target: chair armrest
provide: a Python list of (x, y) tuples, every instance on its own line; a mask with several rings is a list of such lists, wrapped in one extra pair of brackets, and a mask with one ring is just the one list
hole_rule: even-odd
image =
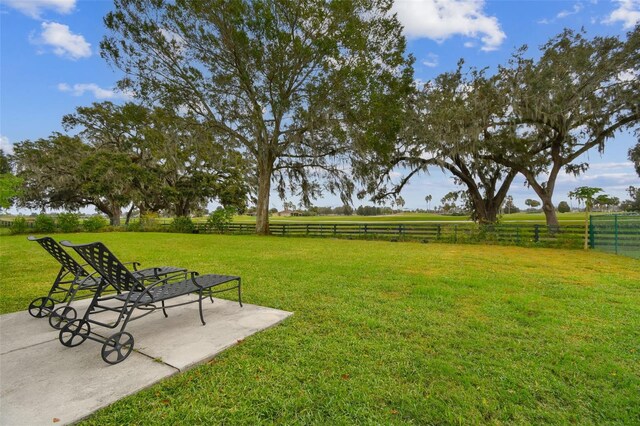
[(134, 271), (135, 271), (139, 270), (137, 268), (141, 265), (140, 263), (136, 261), (131, 261), (133, 262), (124, 262), (121, 264), (126, 265), (132, 265)]
[(194, 271), (193, 271), (189, 273), (191, 273), (191, 277), (190, 278), (195, 286), (199, 289), (202, 290), (204, 287), (200, 285), (196, 282), (195, 277), (199, 275), (199, 273)]

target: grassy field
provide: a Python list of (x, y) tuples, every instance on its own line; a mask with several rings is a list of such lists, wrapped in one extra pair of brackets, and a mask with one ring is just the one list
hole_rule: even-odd
[[(374, 216), (319, 216), (285, 217), (274, 215), (270, 216), (270, 221), (276, 223), (308, 223), (321, 222), (332, 223), (355, 222), (460, 222), (472, 222), (468, 216), (455, 216), (430, 213), (399, 213), (401, 214)], [(506, 214), (501, 217), (501, 223), (545, 223), (545, 217), (543, 213), (515, 213), (513, 214)], [(569, 213), (558, 213), (558, 218), (561, 224), (579, 224), (584, 222), (584, 213), (580, 212), (573, 212)], [(255, 223), (256, 219), (255, 216), (242, 215), (234, 216), (234, 222), (239, 223)], [(172, 218), (160, 218), (156, 219), (159, 223), (171, 223)], [(13, 220), (14, 216), (8, 215), (0, 216), (2, 220)], [(207, 217), (198, 217), (193, 219), (196, 222), (202, 222), (206, 221)], [(600, 213), (591, 213), (595, 215)]]
[[(466, 216), (455, 216), (430, 213), (403, 213), (399, 214), (375, 216), (316, 216), (294, 217), (280, 217), (276, 215), (271, 216), (270, 220), (275, 223), (286, 222), (306, 223), (323, 222), (331, 223), (354, 222), (466, 222), (471, 222), (470, 218)], [(516, 223), (545, 223), (545, 217), (543, 213), (517, 213), (517, 214), (502, 215), (501, 222)], [(584, 213), (576, 212), (568, 213), (558, 214), (559, 222), (567, 224), (584, 223)], [(236, 216), (233, 222), (244, 223), (255, 223), (255, 216)]]
[[(201, 271), (242, 275), (246, 302), (296, 312), (282, 324), (251, 337), (209, 363), (169, 379), (96, 413), (86, 424), (422, 424), (544, 424), (640, 424), (640, 260), (590, 252), (493, 246), (450, 245), (212, 235), (103, 233), (55, 236), (79, 242), (101, 239), (125, 260), (140, 260), (144, 265), (177, 264)], [(25, 309), (31, 299), (46, 292), (57, 270), (54, 261), (36, 244), (21, 236), (0, 236), (0, 310), (4, 313)], [(88, 341), (86, 350), (98, 351)], [(135, 322), (129, 329), (135, 335)]]

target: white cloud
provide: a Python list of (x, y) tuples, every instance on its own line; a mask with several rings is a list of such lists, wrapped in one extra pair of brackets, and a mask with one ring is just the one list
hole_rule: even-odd
[(623, 198), (625, 197), (625, 191), (628, 186), (638, 184), (639, 179), (633, 167), (633, 163), (629, 161), (625, 162), (614, 162), (592, 163), (587, 171), (577, 176), (563, 172), (558, 175), (557, 182), (556, 193), (562, 194), (571, 190), (578, 186), (590, 186), (603, 188), (605, 193)]
[(611, 162), (595, 163), (591, 164), (589, 170), (593, 171), (612, 170), (627, 169), (632, 170), (634, 164), (630, 161), (626, 161), (624, 162)]
[(72, 33), (67, 25), (61, 24), (54, 22), (43, 22), (41, 25), (42, 31), (39, 37), (30, 37), (30, 41), (36, 45), (40, 45), (51, 46), (55, 54), (62, 57), (66, 57), (75, 60), (82, 58), (91, 57), (91, 44), (87, 42), (82, 35)]
[[(640, 181), (633, 167), (633, 163), (629, 161), (621, 162), (608, 162), (598, 163), (590, 162), (590, 166), (587, 171), (577, 176), (565, 173), (564, 170), (559, 173), (557, 179), (554, 194), (554, 200), (556, 204), (561, 200), (567, 200), (567, 196), (568, 192), (573, 191), (576, 187), (583, 186), (598, 187), (603, 189), (603, 193), (613, 196), (618, 197), (622, 200), (629, 198), (626, 189), (631, 185), (638, 185)], [(547, 178), (548, 174), (541, 174), (540, 180)], [(512, 189), (516, 186), (518, 182), (514, 182)]]
[(181, 47), (185, 44), (184, 39), (181, 35), (170, 30), (164, 28), (160, 28), (160, 30), (159, 30), (162, 35), (167, 41), (171, 43), (175, 43), (178, 47)]
[(26, 15), (36, 19), (41, 19), (42, 13), (46, 10), (52, 10), (55, 12), (62, 14), (68, 14), (75, 8), (76, 0), (3, 0), (4, 3)]
[(556, 19), (561, 19), (578, 13), (583, 9), (583, 5), (581, 3), (577, 3), (573, 6), (572, 10), (563, 10), (556, 15)]
[(83, 83), (75, 84), (72, 86), (66, 83), (59, 83), (57, 87), (59, 91), (72, 94), (74, 96), (81, 96), (88, 92), (93, 94), (96, 99), (119, 99), (128, 100), (133, 98), (133, 94), (129, 93), (118, 92), (112, 89), (105, 89), (100, 87), (94, 83)]
[(483, 10), (485, 0), (400, 0), (395, 2), (393, 8), (404, 27), (404, 32), (407, 37), (412, 39), (427, 38), (439, 41), (443, 41), (455, 35), (461, 35), (475, 39), (479, 38), (482, 43), (481, 49), (485, 51), (496, 50), (502, 43), (506, 37), (496, 17), (486, 15)]
[(438, 66), (439, 62), (439, 56), (433, 53), (428, 53), (426, 59), (422, 61), (422, 64), (428, 67), (434, 67)]
[(2, 135), (0, 135), (0, 150), (1, 150), (6, 154), (13, 154), (13, 145), (6, 136)]
[(618, 81), (625, 82), (633, 81), (639, 78), (640, 76), (639, 72), (636, 70), (632, 69), (628, 69), (620, 72), (617, 77)]
[(613, 24), (617, 22), (623, 22), (623, 29), (630, 30), (637, 24), (640, 22), (640, 0), (615, 0), (619, 7), (615, 9), (601, 22), (608, 24)]
[(558, 13), (555, 18), (551, 19), (544, 18), (537, 21), (538, 24), (549, 24), (553, 23), (557, 20), (565, 18), (569, 16), (577, 14), (582, 11), (584, 7), (582, 3), (579, 2), (574, 4), (571, 10), (563, 10)]

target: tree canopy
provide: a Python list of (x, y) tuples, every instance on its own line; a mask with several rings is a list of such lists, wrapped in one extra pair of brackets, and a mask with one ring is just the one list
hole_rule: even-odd
[(630, 149), (628, 153), (629, 157), (629, 158), (634, 164), (635, 170), (639, 177), (640, 175), (640, 140), (635, 146)]
[(639, 25), (624, 40), (614, 37), (596, 37), (588, 40), (583, 33), (567, 30), (552, 39), (542, 47), (542, 56), (538, 59), (525, 58), (526, 48), (519, 49), (508, 65), (500, 68), (497, 81), (508, 106), (494, 122), (495, 131), (508, 135), (498, 149), (494, 149), (490, 158), (522, 174), (541, 200), (548, 225), (559, 225), (552, 200), (558, 175), (561, 170), (578, 175), (588, 169), (588, 163), (574, 163), (578, 158), (595, 147), (602, 153), (606, 143), (619, 131), (637, 129), (640, 121), (640, 39)]
[(282, 198), (287, 190), (300, 196), (305, 204), (325, 190), (339, 194), (347, 202), (353, 189), (348, 170), (348, 155), (355, 145), (364, 139), (394, 137), (399, 106), (412, 81), (411, 58), (404, 57), (405, 43), (398, 20), (390, 12), (391, 0), (374, 0), (298, 2), (283, 0), (188, 1), (138, 0), (116, 0), (116, 9), (105, 17), (105, 24), (111, 32), (101, 43), (102, 55), (127, 74), (119, 85), (145, 99), (180, 105), (199, 117), (224, 143), (227, 149), (237, 151), (250, 161), (253, 187), (257, 198), (257, 232), (268, 233), (269, 193), (274, 182)]
[[(552, 199), (559, 172), (563, 171), (577, 175), (588, 169), (588, 163), (575, 163), (585, 153), (594, 148), (602, 152), (606, 144), (617, 132), (637, 130), (640, 117), (640, 25), (628, 34), (626, 40), (615, 37), (597, 37), (590, 39), (581, 32), (566, 30), (542, 46), (540, 58), (527, 57), (527, 46), (518, 49), (509, 62), (499, 68), (497, 73), (488, 77), (485, 70), (471, 69), (465, 73), (460, 66), (456, 72), (442, 74), (425, 86), (424, 90), (409, 99), (404, 131), (391, 147), (374, 147), (375, 153), (365, 158), (359, 171), (364, 178), (367, 192), (377, 199), (397, 195), (415, 174), (426, 171), (429, 166), (437, 166), (451, 173), (455, 182), (466, 186), (464, 195), (478, 222), (492, 222), (516, 174), (520, 173), (540, 198), (548, 225), (559, 225)], [(406, 171), (399, 181), (394, 182), (389, 178), (399, 171)]]
[(0, 208), (7, 209), (13, 205), (15, 199), (20, 193), (20, 189), (22, 184), (22, 180), (13, 174), (11, 156), (5, 154), (3, 150), (0, 150)]
[[(184, 216), (211, 199), (216, 199), (226, 206), (245, 208), (247, 189), (244, 183), (244, 163), (237, 153), (227, 153), (221, 145), (211, 142), (211, 135), (197, 122), (185, 116), (180, 116), (170, 110), (158, 108), (150, 109), (130, 103), (118, 106), (107, 101), (87, 107), (79, 107), (76, 112), (63, 117), (63, 125), (67, 131), (78, 130), (77, 135), (72, 136), (55, 133), (48, 138), (35, 141), (24, 141), (16, 145), (16, 158), (20, 177), (24, 178), (24, 190), (21, 197), (21, 204), (28, 207), (41, 208), (45, 207), (75, 209), (92, 205), (109, 217), (113, 225), (119, 225), (123, 207), (130, 206), (129, 214), (136, 208), (142, 213), (169, 210), (178, 216)], [(206, 142), (208, 149), (201, 149)]]
[[(406, 111), (405, 127), (399, 139), (390, 147), (381, 147), (379, 143), (360, 162), (357, 172), (366, 186), (366, 192), (373, 194), (374, 200), (382, 200), (390, 196), (396, 197), (415, 174), (428, 172), (428, 167), (438, 167), (452, 174), (455, 183), (465, 187), (464, 193), (459, 195), (471, 211), (473, 219), (481, 223), (494, 223), (497, 219), (498, 213), (516, 173), (488, 158), (485, 146), (498, 143), (490, 132), (491, 118), (501, 111), (501, 101), (491, 79), (486, 77), (483, 70), (471, 70), (467, 73), (462, 72), (462, 61), (455, 72), (441, 74), (408, 100)], [(392, 180), (393, 172), (399, 168), (407, 171), (399, 180)]]

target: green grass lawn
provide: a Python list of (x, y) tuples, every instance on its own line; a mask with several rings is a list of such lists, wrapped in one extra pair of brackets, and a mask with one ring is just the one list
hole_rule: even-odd
[[(267, 237), (138, 233), (62, 234), (55, 238), (83, 242), (100, 239), (124, 260), (140, 260), (144, 265), (179, 264), (199, 271), (242, 275), (246, 302), (296, 312), (283, 323), (249, 338), (206, 364), (171, 378), (116, 403), (86, 420), (86, 424), (408, 424), (543, 424), (640, 424), (640, 261), (601, 253), (494, 246), (450, 245)], [(55, 262), (36, 244), (22, 236), (4, 236), (0, 238), (0, 310), (4, 313), (25, 309), (32, 298), (45, 294), (57, 270)], [(135, 335), (135, 322), (129, 331)]]

